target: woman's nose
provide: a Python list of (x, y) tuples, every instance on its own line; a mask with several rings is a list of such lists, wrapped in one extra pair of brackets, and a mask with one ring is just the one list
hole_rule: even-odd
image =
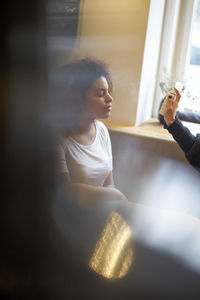
[(107, 103), (108, 101), (108, 103), (113, 101), (113, 97), (109, 94), (107, 94), (106, 101)]

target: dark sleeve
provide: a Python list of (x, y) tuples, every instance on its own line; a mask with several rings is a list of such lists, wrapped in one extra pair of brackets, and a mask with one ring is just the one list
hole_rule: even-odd
[(190, 163), (200, 171), (200, 134), (195, 135), (197, 136), (192, 135), (188, 128), (184, 126), (183, 125), (177, 117), (175, 121), (175, 122), (169, 126), (165, 125), (164, 123), (164, 128), (168, 130), (184, 152), (186, 157)]

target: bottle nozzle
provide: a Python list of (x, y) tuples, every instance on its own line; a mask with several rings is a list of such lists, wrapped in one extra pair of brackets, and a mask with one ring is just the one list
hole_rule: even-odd
[(175, 87), (180, 93), (183, 89), (183, 83), (179, 82), (177, 82), (175, 83)]

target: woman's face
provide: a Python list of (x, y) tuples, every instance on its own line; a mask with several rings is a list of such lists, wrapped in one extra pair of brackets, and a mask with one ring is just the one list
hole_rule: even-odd
[(93, 119), (104, 119), (109, 117), (112, 107), (112, 103), (113, 99), (111, 95), (109, 93), (109, 86), (107, 81), (105, 77), (101, 76), (94, 83), (87, 93), (86, 110), (85, 112), (87, 117)]

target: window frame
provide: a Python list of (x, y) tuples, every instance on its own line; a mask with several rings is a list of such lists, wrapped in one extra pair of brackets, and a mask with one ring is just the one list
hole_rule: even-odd
[(162, 0), (158, 2), (157, 0), (151, 0), (149, 14), (143, 62), (140, 85), (136, 121), (136, 126), (137, 126), (153, 117), (157, 117), (159, 105), (162, 98), (162, 93), (159, 84), (163, 77), (164, 70), (168, 73), (169, 79), (182, 82), (184, 81), (185, 71), (188, 60), (189, 49), (191, 34), (191, 29), (195, 10), (196, 0)]

